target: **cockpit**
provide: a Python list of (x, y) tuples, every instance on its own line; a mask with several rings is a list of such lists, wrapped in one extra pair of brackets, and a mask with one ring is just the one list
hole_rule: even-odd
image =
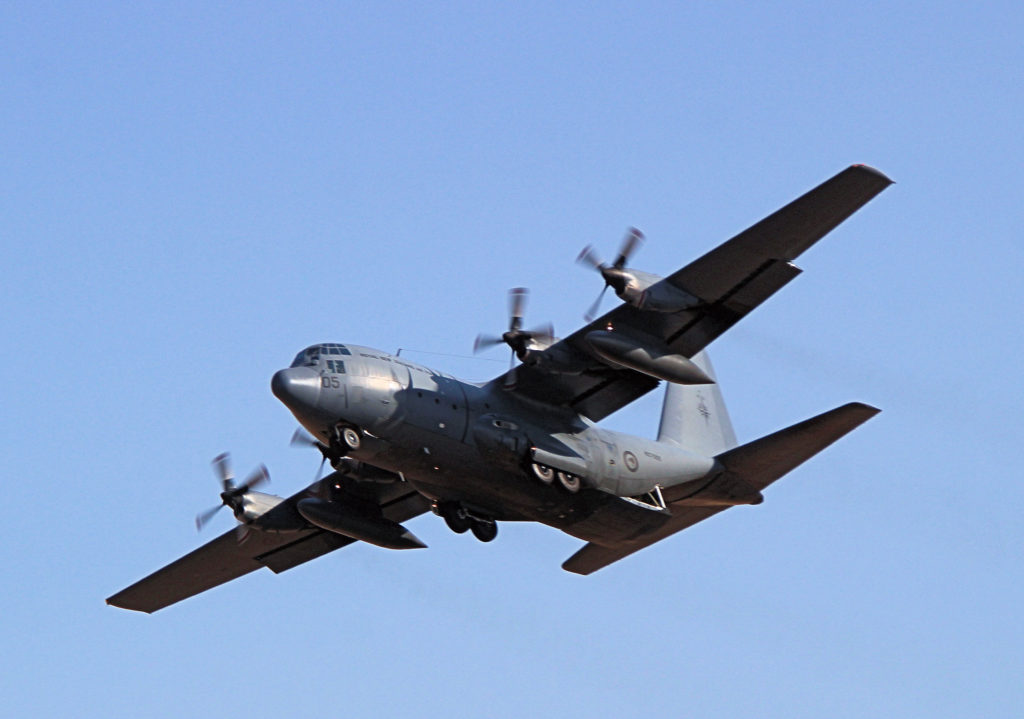
[(353, 353), (344, 345), (327, 343), (329, 344), (319, 344), (311, 346), (302, 351), (297, 354), (290, 367), (306, 367), (317, 366), (322, 358), (326, 358), (330, 356), (350, 355)]

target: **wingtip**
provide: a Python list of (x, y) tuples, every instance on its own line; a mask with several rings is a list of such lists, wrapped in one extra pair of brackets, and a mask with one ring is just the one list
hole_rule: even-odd
[(865, 423), (873, 418), (881, 412), (881, 409), (861, 402), (850, 402), (824, 414), (837, 418), (842, 417), (851, 425), (849, 431)]
[(873, 175), (882, 180), (887, 184), (895, 184), (895, 181), (874, 167), (864, 164), (854, 164), (850, 168)]
[(151, 614), (156, 610), (152, 609), (147, 609), (134, 606), (130, 606), (126, 603), (118, 601), (118, 595), (113, 595), (105, 600), (106, 605), (120, 609), (123, 609), (147, 614)]
[(869, 417), (872, 417), (878, 414), (882, 411), (881, 409), (861, 402), (851, 402), (845, 406), (852, 409), (856, 409), (863, 413)]

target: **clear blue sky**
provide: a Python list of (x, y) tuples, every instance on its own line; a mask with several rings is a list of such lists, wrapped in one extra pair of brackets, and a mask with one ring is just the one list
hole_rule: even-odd
[[(0, 694), (6, 716), (701, 717), (1019, 717), (1024, 703), (1021, 320), (1024, 16), (1017, 3), (430, 3), (7, 3), (0, 10), (0, 306), (6, 559), (0, 615)], [(507, 526), (490, 546), (451, 533), (432, 515), (410, 523), (430, 550), (400, 553), (359, 545), (278, 576), (264, 570), (150, 617), (105, 606), (103, 598), (232, 526), (226, 512), (200, 537), (191, 518), (218, 499), (209, 459), (229, 449), (240, 472), (265, 461), (280, 494), (311, 482), (318, 458), (287, 447), (294, 420), (269, 392), (270, 375), (311, 342), (340, 341), (421, 352), (415, 359), (473, 380), (501, 371), (501, 351), (473, 360), (422, 353), (468, 354), (476, 333), (503, 329), (507, 287), (532, 287), (528, 320), (572, 332), (601, 283), (572, 261), (587, 242), (611, 254), (630, 224), (649, 237), (634, 264), (655, 273), (672, 271), (853, 162), (875, 165), (898, 182), (800, 259), (804, 274), (710, 348), (740, 438), (747, 441), (852, 399), (876, 404), (884, 413), (771, 488), (763, 505), (733, 509), (587, 579), (558, 568), (580, 542), (540, 525)], [(652, 395), (608, 420), (608, 426), (650, 436), (661, 397)]]

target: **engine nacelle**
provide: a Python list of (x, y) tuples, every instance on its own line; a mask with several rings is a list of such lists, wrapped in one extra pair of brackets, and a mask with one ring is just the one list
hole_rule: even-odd
[(235, 517), (244, 524), (253, 526), (263, 531), (274, 533), (281, 532), (294, 532), (307, 528), (306, 524), (293, 508), (286, 504), (284, 498), (277, 496), (254, 491), (250, 491), (242, 495), (242, 500), (234, 510)]
[(646, 311), (663, 312), (668, 313), (699, 308), (704, 303), (698, 298), (671, 284), (666, 280), (661, 280), (646, 287), (633, 299), (628, 301), (639, 309)]

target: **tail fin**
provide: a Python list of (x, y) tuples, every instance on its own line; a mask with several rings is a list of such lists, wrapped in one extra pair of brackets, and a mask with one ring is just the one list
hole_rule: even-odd
[[(737, 446), (737, 440), (718, 384), (706, 385), (682, 385), (667, 383), (658, 435), (658, 442), (668, 442), (711, 458)], [(692, 357), (692, 361), (696, 364), (712, 379), (716, 379), (709, 357), (704, 350)]]

